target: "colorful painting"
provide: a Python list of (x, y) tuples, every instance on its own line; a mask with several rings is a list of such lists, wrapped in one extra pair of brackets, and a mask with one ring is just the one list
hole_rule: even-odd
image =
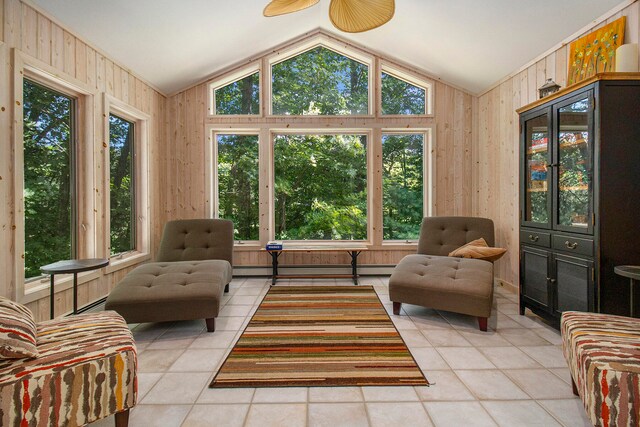
[(570, 44), (569, 67), (567, 86), (579, 82), (600, 72), (611, 72), (615, 71), (615, 50), (624, 43), (625, 16), (615, 21), (575, 41)]

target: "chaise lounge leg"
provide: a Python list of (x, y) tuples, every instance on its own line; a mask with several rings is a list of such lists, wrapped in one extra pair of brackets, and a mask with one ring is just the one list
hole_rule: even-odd
[(573, 393), (575, 396), (579, 396), (579, 394), (577, 386), (572, 376), (571, 380), (572, 384)]
[(479, 329), (484, 332), (488, 331), (487, 330), (488, 317), (478, 317), (478, 319)]
[(226, 285), (224, 289), (224, 292), (227, 293), (229, 292), (230, 286), (231, 285), (227, 284)]
[(398, 302), (393, 302), (393, 314), (396, 315), (400, 315), (400, 312), (402, 303)]
[(129, 409), (124, 410), (124, 411), (115, 413), (115, 426), (118, 427), (126, 427), (128, 426), (129, 414)]
[(207, 332), (214, 332), (215, 330), (215, 318), (207, 318), (206, 320), (205, 318), (207, 328)]

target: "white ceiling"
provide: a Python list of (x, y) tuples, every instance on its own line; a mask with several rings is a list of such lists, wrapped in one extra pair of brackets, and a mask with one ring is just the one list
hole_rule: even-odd
[(317, 28), (322, 28), (378, 52), (414, 65), (437, 77), (475, 93), (480, 92), (583, 27), (624, 0), (396, 0), (396, 14), (392, 21), (380, 28), (361, 34), (342, 33), (333, 27), (328, 18), (329, 0), (321, 0), (319, 5), (294, 14), (271, 18), (262, 17), (262, 10), (269, 0), (32, 0), (40, 7), (50, 13), (66, 26), (154, 85), (167, 94), (174, 93), (199, 81), (215, 72)]

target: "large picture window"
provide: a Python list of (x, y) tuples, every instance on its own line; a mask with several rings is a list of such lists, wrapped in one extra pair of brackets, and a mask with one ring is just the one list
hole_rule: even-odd
[(272, 65), (272, 114), (277, 115), (367, 115), (369, 111), (369, 70), (368, 66), (332, 50), (319, 46), (284, 61)]
[(217, 217), (232, 220), (234, 224), (234, 236), (236, 241), (255, 241), (259, 239), (259, 170), (258, 166), (259, 150), (259, 139), (257, 135), (235, 134), (223, 134), (217, 133), (215, 137), (217, 148)]
[(276, 134), (274, 138), (274, 175), (275, 238), (283, 240), (365, 240), (367, 236), (367, 136), (358, 134)]
[(74, 206), (75, 162), (75, 150), (74, 121), (75, 99), (32, 81), (25, 79), (23, 85), (23, 112), (24, 186), (25, 270), (24, 274), (26, 279), (40, 276), (40, 267), (50, 263), (75, 257), (75, 223), (76, 214)]
[(413, 240), (418, 238), (423, 215), (424, 197), (424, 157), (425, 135), (421, 134), (384, 134), (382, 138), (383, 162), (383, 237), (386, 240)]
[(111, 113), (109, 119), (109, 131), (110, 141), (109, 145), (110, 173), (110, 251), (111, 255), (119, 254), (136, 249), (135, 210), (136, 205), (134, 162), (134, 140), (135, 124)]

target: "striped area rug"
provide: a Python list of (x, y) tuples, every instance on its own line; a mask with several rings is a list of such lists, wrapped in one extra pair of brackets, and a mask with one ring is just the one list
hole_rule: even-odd
[(371, 286), (280, 286), (271, 288), (209, 387), (217, 388), (238, 387), (325, 386), (366, 386), (429, 385)]

